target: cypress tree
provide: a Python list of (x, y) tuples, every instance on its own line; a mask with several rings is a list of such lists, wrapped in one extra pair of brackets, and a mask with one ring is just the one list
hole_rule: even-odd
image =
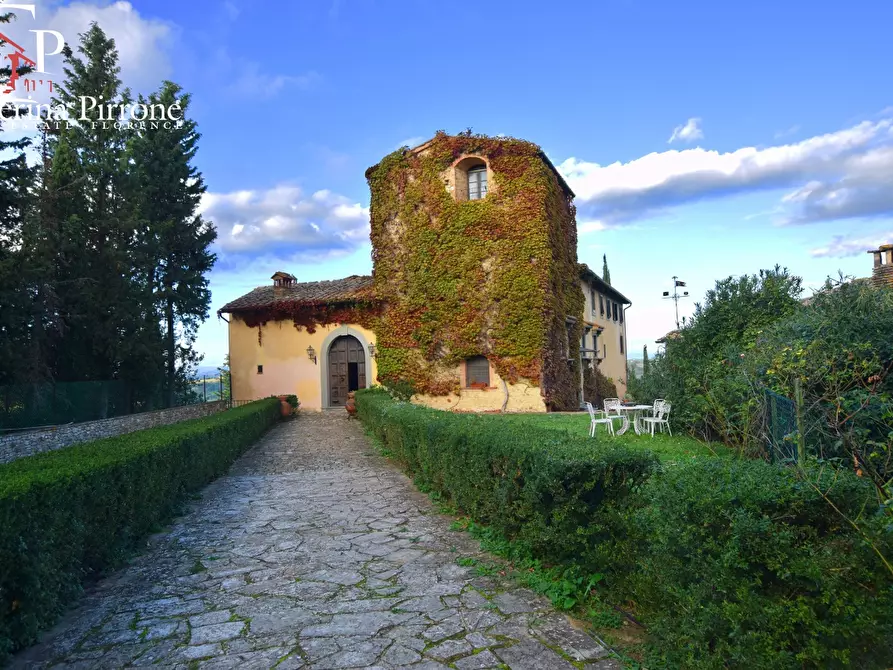
[[(76, 122), (65, 125), (55, 141), (51, 172), (53, 184), (52, 218), (57, 222), (66, 265), (61, 266), (57, 286), (60, 311), (66, 332), (57, 353), (57, 378), (68, 381), (123, 379), (131, 389), (141, 387), (141, 365), (133, 365), (136, 358), (149, 359), (141, 336), (146, 324), (139, 318), (143, 308), (131, 261), (135, 231), (129, 207), (123, 197), (128, 169), (125, 150), (128, 131), (114, 124), (120, 119), (120, 106), (129, 102), (129, 91), (123, 89), (119, 78), (118, 53), (113, 39), (108, 38), (95, 22), (80, 37), (77, 56), (68, 45), (63, 49), (65, 82), (58, 86), (57, 104), (63, 104)], [(104, 415), (108, 386), (103, 387), (100, 416)], [(85, 98), (96, 100), (96, 107), (81, 103)]]
[(650, 365), (648, 354), (647, 345), (643, 345), (643, 378), (647, 377), (649, 373)]
[(606, 254), (603, 254), (603, 280), (609, 285), (611, 285), (611, 281), (610, 274), (607, 261)]
[(206, 189), (202, 176), (193, 163), (200, 137), (195, 120), (186, 117), (191, 97), (177, 85), (168, 81), (144, 103), (170, 109), (179, 103), (180, 123), (148, 124), (132, 138), (127, 151), (134, 171), (131, 183), (133, 201), (136, 206), (142, 262), (163, 334), (164, 388), (165, 405), (171, 406), (189, 390), (189, 378), (201, 358), (192, 350), (198, 327), (207, 317), (210, 301), (207, 275), (217, 258), (209, 248), (216, 237), (216, 231), (197, 214), (201, 199)]

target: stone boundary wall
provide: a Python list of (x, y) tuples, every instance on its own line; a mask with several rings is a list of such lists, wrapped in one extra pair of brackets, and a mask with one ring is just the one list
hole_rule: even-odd
[(225, 409), (227, 401), (215, 401), (106, 419), (65, 425), (32, 431), (0, 435), (0, 463), (7, 463), (22, 457), (63, 448), (81, 443), (207, 416)]

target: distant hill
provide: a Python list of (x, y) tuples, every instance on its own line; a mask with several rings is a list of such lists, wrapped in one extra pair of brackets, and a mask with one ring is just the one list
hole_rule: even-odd
[(639, 358), (638, 359), (630, 358), (628, 360), (628, 365), (633, 374), (637, 377), (642, 377), (643, 373), (644, 363), (643, 359)]
[(217, 377), (219, 373), (218, 372), (217, 366), (202, 365), (197, 368), (194, 377), (200, 379), (203, 377)]

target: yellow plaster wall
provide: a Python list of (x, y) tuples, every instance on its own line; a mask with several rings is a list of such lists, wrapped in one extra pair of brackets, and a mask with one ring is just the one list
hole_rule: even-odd
[[(584, 320), (590, 323), (596, 323), (605, 330), (598, 336), (598, 347), (599, 357), (604, 356), (599, 365), (600, 372), (615, 382), (620, 399), (627, 394), (627, 378), (628, 340), (626, 329), (626, 324), (628, 312), (624, 315), (624, 323), (612, 320), (607, 313), (607, 304), (609, 300), (608, 296), (602, 295), (606, 308), (606, 313), (603, 317), (599, 311), (598, 300), (599, 293), (596, 289), (596, 302), (593, 306), (588, 281), (582, 280), (581, 285), (585, 297)], [(624, 352), (620, 353), (620, 339), (622, 335), (624, 340)], [(587, 338), (587, 348), (592, 348), (591, 334)]]
[[(303, 329), (299, 330), (289, 321), (270, 322), (261, 327), (261, 342), (258, 341), (258, 328), (250, 328), (233, 315), (229, 327), (230, 363), (234, 400), (249, 400), (283, 394), (296, 394), (304, 410), (318, 410), (322, 409), (322, 383), (321, 370), (322, 358), (327, 352), (323, 351), (324, 339), (334, 331), (346, 327), (349, 334), (361, 334), (369, 344), (376, 344), (375, 333), (360, 326), (351, 324), (321, 326), (312, 334)], [(366, 374), (371, 384), (377, 381), (377, 363), (366, 351)], [(317, 363), (313, 362), (307, 355), (308, 345), (316, 350)], [(263, 365), (263, 374), (257, 374), (257, 365)]]
[[(446, 396), (417, 395), (412, 397), (412, 402), (436, 409), (461, 412), (484, 412), (501, 411), (508, 395), (508, 401), (505, 407), (505, 412), (547, 412), (540, 388), (522, 380), (515, 384), (505, 384), (491, 364), (490, 369), (490, 387), (486, 389), (461, 388), (460, 394), (450, 394)], [(457, 370), (461, 387), (465, 386), (465, 365), (460, 365)]]

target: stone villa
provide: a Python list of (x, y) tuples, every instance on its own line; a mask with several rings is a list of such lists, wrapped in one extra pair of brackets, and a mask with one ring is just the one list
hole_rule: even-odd
[(365, 172), (371, 190), (372, 275), (303, 283), (287, 272), (276, 272), (272, 285), (260, 287), (224, 306), (218, 314), (228, 314), (233, 399), (242, 400), (294, 392), (306, 410), (343, 406), (348, 392), (380, 382), (428, 406), (459, 411), (548, 411), (578, 409), (589, 386), (583, 383), (596, 367), (614, 382), (621, 397), (626, 393), (626, 311), (631, 302), (577, 259), (577, 237), (573, 191), (538, 146), (518, 139), (439, 134), (418, 147), (396, 151)]

